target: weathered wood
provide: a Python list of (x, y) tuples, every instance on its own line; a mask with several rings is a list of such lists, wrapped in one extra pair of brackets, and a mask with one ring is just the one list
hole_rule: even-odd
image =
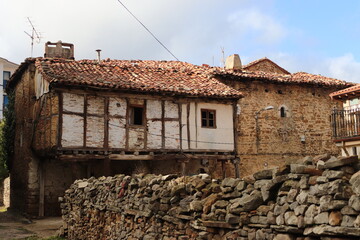
[(183, 149), (182, 144), (182, 137), (183, 139), (182, 132), (182, 106), (179, 102), (178, 107), (179, 123), (179, 132), (180, 140), (179, 145), (181, 150)]
[(126, 98), (126, 119), (125, 117), (126, 121), (126, 125), (125, 123), (126, 131), (126, 135), (124, 136), (126, 136), (125, 140), (126, 140), (125, 148), (128, 149), (129, 149), (129, 113), (130, 115), (129, 110), (129, 104), (130, 106), (129, 100), (130, 99)]
[(144, 144), (143, 148), (147, 148), (148, 140), (148, 134), (147, 121), (148, 123), (147, 114), (147, 100), (144, 100), (144, 106), (143, 110), (144, 108), (143, 116), (144, 116), (143, 120), (144, 122), (143, 121), (144, 127)]
[(62, 147), (62, 134), (63, 112), (63, 97), (62, 93), (58, 93), (59, 100), (58, 102), (59, 106), (59, 110), (58, 125), (58, 133), (57, 144), (58, 148), (61, 147)]
[(86, 147), (87, 145), (87, 131), (88, 121), (87, 123), (88, 106), (87, 101), (88, 97), (85, 93), (84, 98), (84, 104), (83, 115), (84, 113), (83, 118), (84, 124), (83, 129), (84, 127), (83, 134), (83, 146)]
[(190, 135), (191, 137), (190, 132), (190, 103), (187, 103), (187, 117), (186, 115), (187, 119), (187, 135), (188, 149), (191, 149), (191, 141), (190, 143), (191, 138)]
[(107, 151), (109, 148), (109, 98), (105, 98), (105, 102), (104, 117), (104, 147)]
[(165, 102), (166, 101), (162, 100), (161, 105), (161, 120), (162, 126), (161, 131), (162, 141), (161, 148), (164, 149), (165, 147), (165, 136), (166, 138), (165, 131), (165, 123), (164, 119), (165, 115)]

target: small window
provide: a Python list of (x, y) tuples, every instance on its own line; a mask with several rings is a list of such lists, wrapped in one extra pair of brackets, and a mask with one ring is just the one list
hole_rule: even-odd
[(5, 89), (8, 81), (9, 81), (11, 73), (8, 71), (4, 71), (3, 74), (3, 86)]
[(133, 125), (138, 125), (142, 126), (144, 123), (144, 107), (140, 106), (131, 106), (129, 110), (130, 110), (129, 114), (130, 118), (130, 124)]
[(357, 155), (357, 147), (352, 147), (353, 155)]
[(286, 111), (285, 107), (281, 107), (280, 110), (280, 115), (282, 118), (286, 117)]
[(216, 128), (216, 112), (215, 110), (201, 109), (201, 126), (203, 127), (212, 128)]
[(5, 108), (8, 104), (8, 100), (9, 102), (8, 97), (7, 95), (3, 95), (3, 108)]

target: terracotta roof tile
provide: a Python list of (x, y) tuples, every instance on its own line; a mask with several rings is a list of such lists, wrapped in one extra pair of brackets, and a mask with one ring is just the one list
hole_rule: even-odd
[(240, 80), (244, 78), (253, 79), (270, 82), (282, 83), (291, 84), (306, 84), (322, 86), (348, 87), (354, 85), (354, 83), (350, 83), (345, 81), (327, 77), (319, 75), (309, 74), (311, 73), (300, 72), (292, 74), (282, 74), (272, 73), (260, 71), (251, 71), (241, 70), (243, 71), (226, 70), (221, 68), (217, 68), (214, 74), (218, 76), (224, 76), (222, 77), (232, 76), (237, 78)]
[(359, 97), (360, 93), (360, 84), (355, 84), (357, 85), (347, 88), (331, 93), (329, 96), (334, 99), (349, 99), (357, 97)]
[(238, 98), (242, 96), (240, 92), (222, 83), (208, 74), (206, 68), (183, 62), (173, 61), (108, 60), (105, 60), (100, 62), (92, 60), (78, 60), (52, 59), (36, 58), (35, 63), (36, 67), (42, 74), (44, 78), (52, 84), (63, 85), (89, 86), (101, 88), (109, 88), (132, 91), (136, 91), (154, 93), (154, 92), (178, 95), (190, 95), (207, 97)]

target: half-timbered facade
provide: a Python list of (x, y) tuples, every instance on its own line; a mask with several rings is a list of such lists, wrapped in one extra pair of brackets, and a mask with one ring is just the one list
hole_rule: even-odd
[(237, 91), (204, 73), (203, 68), (186, 63), (173, 61), (131, 61), (109, 60), (99, 61), (56, 58), (31, 58), (21, 64), (9, 83), (9, 92), (13, 91), (15, 95), (16, 129), (15, 140), (15, 152), (12, 163), (11, 206), (33, 215), (53, 215), (59, 213), (57, 198), (63, 195), (64, 190), (76, 179), (93, 176), (111, 175), (121, 173), (130, 174), (134, 173), (191, 174), (207, 172), (213, 175), (220, 165), (220, 178), (225, 172), (225, 165), (236, 159), (236, 141), (237, 101), (242, 95)]

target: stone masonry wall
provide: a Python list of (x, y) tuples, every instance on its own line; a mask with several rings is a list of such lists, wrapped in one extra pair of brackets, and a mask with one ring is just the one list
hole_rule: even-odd
[[(238, 139), (237, 144), (240, 157), (240, 166), (241, 176), (246, 176), (262, 169), (271, 167), (284, 165), (286, 161), (295, 160), (308, 155), (314, 156), (328, 152), (334, 155), (338, 155), (339, 151), (332, 140), (331, 125), (329, 115), (334, 107), (341, 108), (340, 104), (333, 101), (329, 98), (329, 93), (335, 91), (335, 88), (327, 88), (319, 86), (291, 84), (276, 84), (267, 82), (255, 81), (227, 81), (226, 84), (230, 85), (236, 89), (241, 91), (245, 96), (239, 100), (240, 112), (237, 129), (238, 133)], [(255, 113), (268, 106), (274, 106), (273, 110), (261, 111), (258, 115), (258, 121), (256, 125)], [(286, 115), (285, 117), (281, 117), (280, 110), (284, 106)], [(258, 126), (258, 135), (256, 129)]]
[(356, 173), (358, 157), (338, 158), (326, 154), (314, 157), (307, 157), (285, 167), (263, 170), (243, 179), (227, 178), (223, 180), (213, 180), (207, 174), (179, 177), (175, 175), (148, 175), (142, 174), (132, 176), (118, 175), (114, 177), (105, 177), (76, 180), (66, 192), (64, 197), (60, 199), (64, 223), (62, 233), (69, 239), (154, 239), (173, 240), (200, 239), (267, 240), (360, 239), (360, 171)]

